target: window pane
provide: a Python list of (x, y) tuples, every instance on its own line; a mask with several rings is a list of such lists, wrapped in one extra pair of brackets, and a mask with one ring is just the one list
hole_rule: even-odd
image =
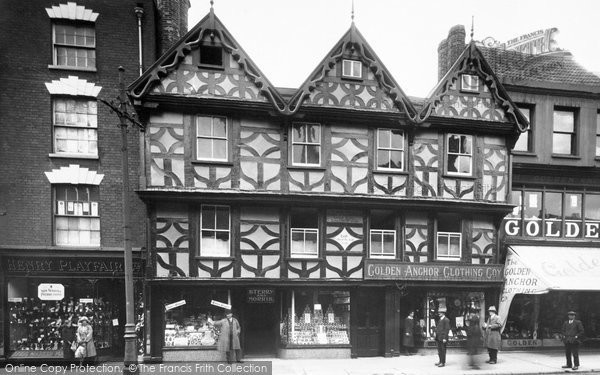
[(216, 212), (215, 207), (211, 206), (203, 206), (202, 208), (201, 221), (202, 219), (201, 224), (203, 229), (215, 229), (215, 222)]
[(197, 117), (197, 135), (200, 136), (211, 136), (212, 134), (211, 117)]
[(594, 194), (587, 194), (585, 198), (586, 198), (585, 207), (585, 214), (586, 220), (600, 220), (600, 195)]
[(213, 157), (214, 159), (223, 160), (227, 160), (227, 140), (216, 139), (214, 140), (213, 141), (213, 152), (214, 156)]
[(211, 139), (203, 138), (198, 138), (197, 141), (197, 158), (200, 159), (208, 159), (212, 158), (212, 144)]
[(378, 150), (377, 153), (377, 163), (378, 167), (383, 168), (390, 168), (390, 151), (384, 150)]
[(457, 155), (448, 155), (448, 163), (447, 168), (448, 172), (458, 172), (458, 159)]
[(307, 163), (310, 164), (319, 164), (320, 162), (320, 154), (319, 156), (320, 150), (320, 146), (306, 146), (307, 156)]
[(391, 136), (392, 140), (391, 145), (392, 148), (402, 150), (403, 148), (403, 135), (402, 131), (398, 130), (392, 130), (391, 132)]
[(578, 220), (582, 220), (582, 194), (570, 194), (568, 192), (565, 196), (565, 219)]
[(293, 163), (298, 164), (306, 164), (306, 156), (305, 147), (307, 146), (298, 145), (294, 145), (293, 148), (293, 153), (292, 157), (293, 159)]
[(306, 134), (304, 126), (301, 124), (294, 124), (292, 132), (293, 138), (291, 139), (295, 142), (306, 142)]
[(567, 134), (553, 133), (553, 153), (558, 154), (572, 154), (572, 134)]
[(216, 232), (215, 241), (213, 251), (217, 254), (227, 256), (230, 254), (229, 247), (229, 232)]
[(391, 144), (390, 139), (390, 131), (388, 130), (382, 129), (378, 129), (378, 147), (380, 147), (389, 148)]
[(319, 125), (315, 125), (307, 124), (306, 127), (306, 141), (310, 143), (320, 143), (320, 127)]
[(468, 136), (460, 136), (461, 144), (461, 153), (472, 155), (472, 138)]
[(304, 251), (304, 232), (301, 230), (293, 230), (292, 228), (291, 242), (292, 240), (291, 247), (291, 252), (294, 253), (303, 253)]
[(216, 232), (212, 231), (202, 231), (201, 234), (201, 253), (204, 254), (211, 254), (214, 249), (216, 236)]
[(316, 254), (318, 253), (317, 240), (317, 232), (315, 231), (308, 231), (305, 235), (305, 251), (308, 253), (312, 254)]
[(213, 135), (216, 137), (221, 137), (225, 138), (226, 136), (226, 119), (221, 117), (214, 117), (213, 120)]
[(554, 131), (564, 132), (568, 132), (570, 133), (574, 132), (574, 113), (569, 111), (554, 111)]
[(371, 253), (374, 254), (381, 254), (383, 250), (382, 249), (382, 236), (381, 232), (376, 231), (378, 232), (371, 232)]
[(227, 207), (216, 207), (216, 229), (225, 230), (229, 230), (229, 208)]
[(438, 256), (448, 256), (449, 252), (448, 251), (448, 236), (446, 235), (442, 235), (438, 234), (437, 248), (437, 252)]
[(471, 171), (471, 157), (467, 156), (459, 156), (458, 158), (459, 164), (460, 162), (459, 168), (460, 168), (459, 172), (469, 174)]
[(403, 156), (403, 152), (401, 151), (391, 151), (390, 153), (391, 159), (390, 168), (398, 169), (402, 169)]
[(453, 153), (459, 153), (460, 151), (460, 137), (456, 135), (450, 135), (448, 139), (448, 152)]
[(383, 250), (384, 254), (391, 255), (395, 254), (394, 243), (395, 235), (391, 233), (385, 233), (383, 238), (384, 242), (384, 248)]
[(545, 194), (544, 205), (545, 217), (546, 219), (555, 218), (562, 218), (562, 193), (546, 192)]
[(450, 240), (449, 255), (459, 257), (461, 253), (460, 248), (460, 236), (450, 236)]
[(541, 192), (524, 192), (525, 196), (525, 210), (524, 214), (525, 218), (541, 218), (542, 214), (541, 213)]

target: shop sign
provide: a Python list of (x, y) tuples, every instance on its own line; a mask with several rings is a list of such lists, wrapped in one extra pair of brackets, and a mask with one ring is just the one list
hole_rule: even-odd
[(231, 310), (231, 306), (232, 305), (228, 304), (213, 300), (211, 300), (211, 305), (212, 305), (223, 308), (223, 309), (227, 309)]
[(21, 303), (22, 301), (22, 297), (10, 297), (9, 299), (8, 297), (8, 302), (11, 303)]
[(503, 282), (503, 265), (482, 265), (458, 264), (454, 265), (446, 264), (435, 264), (413, 263), (373, 260), (369, 259), (365, 261), (364, 278), (374, 280), (386, 280), (453, 281), (486, 282)]
[(81, 303), (94, 303), (93, 298), (80, 298), (79, 301)]
[(165, 306), (165, 310), (167, 311), (175, 308), (186, 304), (186, 300), (181, 300), (170, 304), (168, 304)]
[[(78, 259), (72, 258), (50, 258), (46, 259), (27, 257), (9, 257), (3, 259), (2, 269), (9, 273), (52, 274), (103, 274), (112, 276), (124, 273), (124, 259), (120, 258), (82, 258)], [(142, 261), (139, 259), (134, 259), (133, 264), (133, 270), (134, 274), (140, 274), (142, 270)]]
[(55, 300), (55, 301), (63, 299), (65, 294), (64, 291), (64, 286), (61, 284), (48, 284), (44, 283), (38, 285), (38, 298), (41, 300)]
[(505, 347), (513, 348), (534, 347), (541, 347), (542, 345), (542, 340), (532, 339), (504, 339), (506, 340), (502, 340), (502, 346)]
[(533, 54), (538, 54), (550, 52), (557, 50), (558, 47), (556, 39), (558, 32), (558, 28), (551, 28), (547, 29), (541, 29), (512, 39), (501, 45), (501, 48), (508, 50), (512, 50), (524, 53)]
[(247, 289), (247, 303), (264, 303), (269, 304), (275, 302), (275, 291), (272, 289)]
[(562, 238), (575, 239), (579, 238), (590, 239), (596, 239), (600, 238), (600, 222), (588, 222), (584, 223), (575, 221), (546, 221), (544, 226), (540, 220), (525, 220), (522, 226), (521, 219), (509, 219), (504, 221), (504, 232), (507, 236), (516, 237), (539, 237)]

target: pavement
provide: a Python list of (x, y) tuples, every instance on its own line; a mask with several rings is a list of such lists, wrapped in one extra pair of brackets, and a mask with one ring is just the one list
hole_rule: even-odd
[[(141, 375), (183, 374), (208, 375), (216, 374), (287, 375), (434, 375), (463, 374), (470, 375), (483, 374), (487, 375), (498, 374), (562, 374), (566, 372), (583, 374), (600, 373), (600, 349), (581, 351), (580, 356), (580, 368), (576, 371), (563, 369), (560, 367), (566, 363), (563, 351), (542, 351), (538, 352), (524, 351), (498, 352), (498, 364), (486, 364), (487, 354), (481, 354), (476, 357), (481, 368), (477, 369), (468, 368), (466, 353), (457, 351), (448, 351), (446, 366), (442, 368), (436, 367), (437, 355), (430, 350), (416, 355), (388, 358), (378, 357), (351, 359), (289, 359), (267, 358), (246, 358), (243, 364), (237, 364), (237, 371), (225, 363), (213, 362), (198, 363), (194, 362), (172, 362), (160, 364), (138, 364), (138, 370)], [(97, 362), (91, 367), (70, 367), (70, 365), (59, 365), (54, 368), (40, 364), (32, 365), (12, 365), (0, 364), (0, 374), (61, 374), (80, 375), (87, 374), (104, 375), (123, 374), (123, 362)], [(261, 365), (271, 363), (272, 372), (261, 370)]]

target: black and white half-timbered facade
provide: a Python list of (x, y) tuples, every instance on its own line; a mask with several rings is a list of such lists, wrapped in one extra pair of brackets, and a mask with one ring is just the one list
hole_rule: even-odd
[(401, 322), (409, 310), (414, 310), (424, 338), (422, 345), (430, 346), (438, 308), (446, 308), (453, 324), (451, 345), (460, 346), (464, 340), (464, 317), (470, 310), (496, 304), (503, 279), (503, 260), (498, 234), (501, 221), (514, 207), (507, 202), (510, 185), (510, 150), (529, 123), (506, 94), (478, 47), (471, 42), (426, 99), (411, 99), (405, 94), (353, 23), (298, 89), (275, 88), (212, 11), (129, 86), (128, 92), (146, 126), (140, 194), (147, 207), (149, 228), (147, 288), (147, 354), (154, 359), (170, 360), (218, 358), (215, 344), (218, 334), (209, 321), (221, 317), (223, 305), (231, 305), (242, 326), (242, 345), (246, 353), (293, 358), (399, 355)]

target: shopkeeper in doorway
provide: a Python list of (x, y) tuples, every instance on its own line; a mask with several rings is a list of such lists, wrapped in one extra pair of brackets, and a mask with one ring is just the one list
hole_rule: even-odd
[(231, 310), (227, 309), (225, 312), (226, 317), (213, 323), (215, 327), (220, 328), (220, 333), (218, 341), (217, 348), (220, 352), (225, 352), (228, 363), (236, 361), (241, 363), (241, 347), (239, 337), (241, 330), (240, 324), (236, 318), (234, 318)]

